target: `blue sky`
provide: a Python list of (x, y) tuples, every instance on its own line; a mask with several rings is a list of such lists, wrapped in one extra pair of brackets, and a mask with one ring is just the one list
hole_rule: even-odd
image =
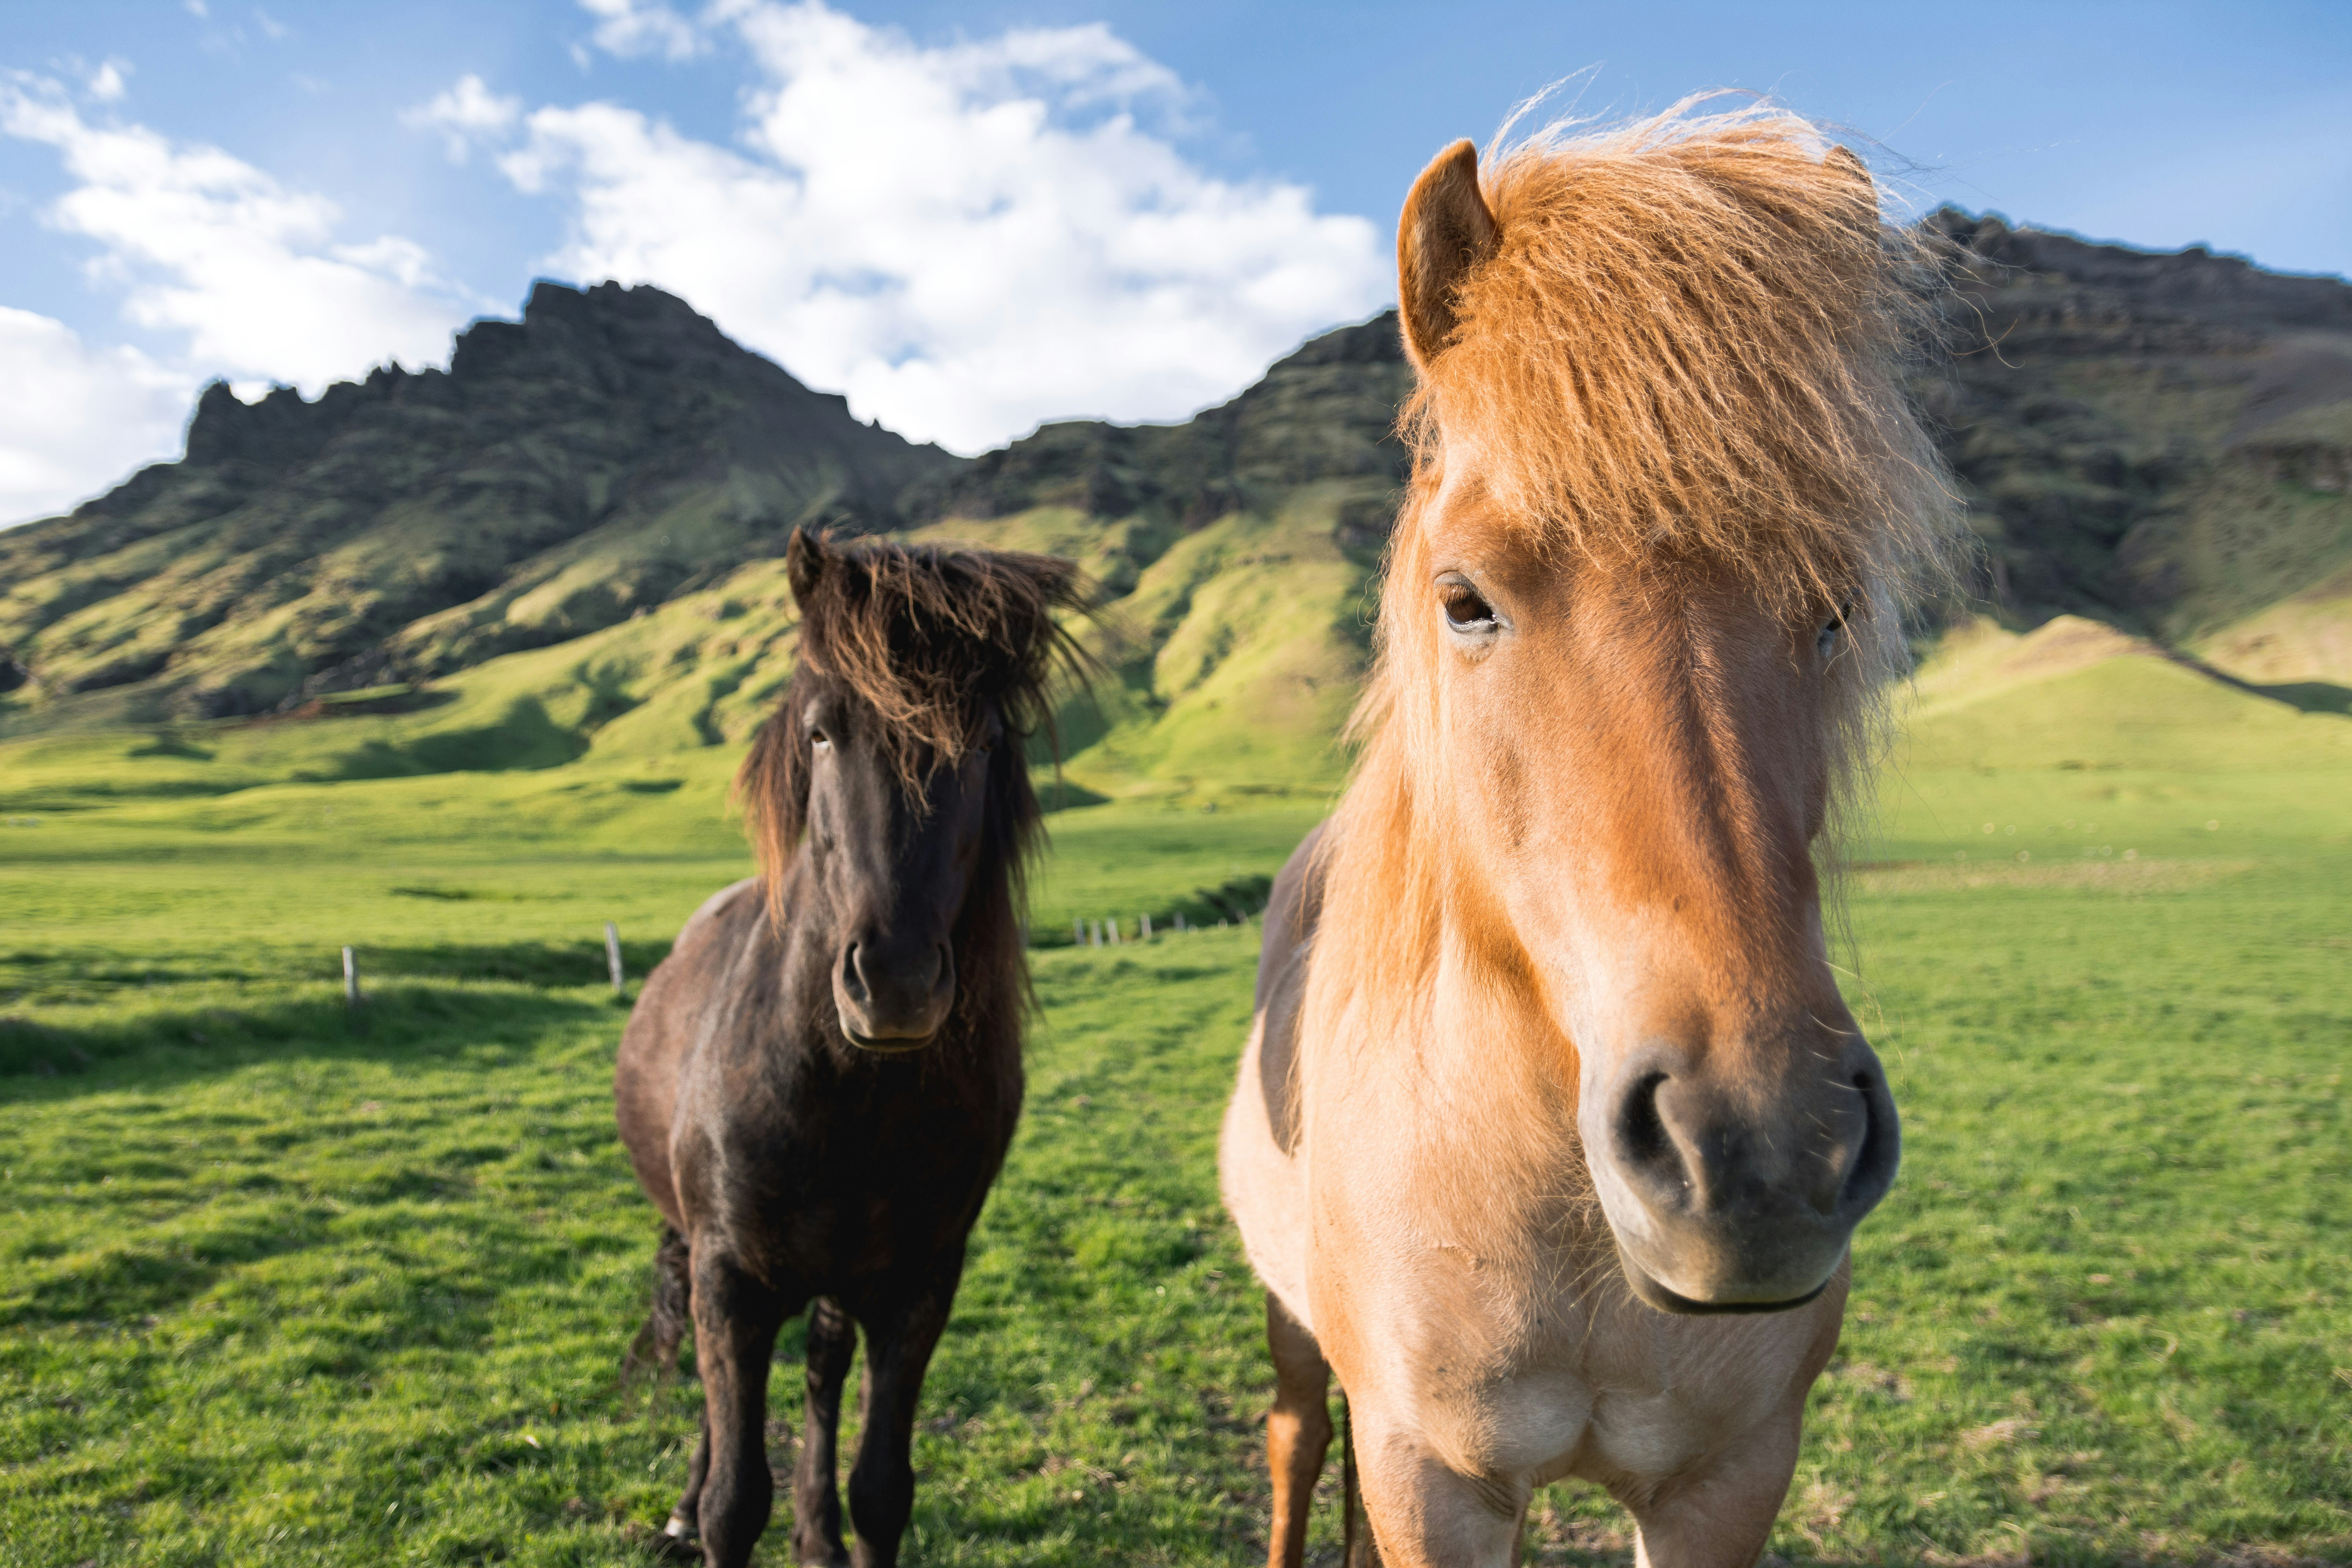
[(12, 0), (0, 19), (0, 522), (55, 510), (176, 449), (190, 398), (206, 378), (319, 388), (384, 361), (442, 363), (450, 331), (478, 314), (513, 314), (534, 276), (655, 281), (683, 294), (733, 334), (896, 429), (975, 451), (1057, 416), (1172, 418), (1233, 394), (1301, 338), (1386, 303), (1394, 211), (1427, 156), (1456, 135), (1486, 139), (1519, 98), (1580, 71), (1555, 100), (1597, 117), (1655, 110), (1704, 86), (1768, 91), (1860, 146), (1906, 209), (1947, 202), (2098, 237), (2168, 248), (2198, 241), (2295, 271), (2352, 271), (2352, 7), (2342, 5), (1596, 5), (899, 4), (548, 0), (509, 5), (207, 0)]

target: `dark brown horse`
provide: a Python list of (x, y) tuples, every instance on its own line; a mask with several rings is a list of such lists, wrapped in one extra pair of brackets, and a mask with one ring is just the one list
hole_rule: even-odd
[(688, 921), (671, 956), (650, 976), (621, 1045), (616, 1077), (618, 1125), (641, 1182), (666, 1220), (655, 1310), (635, 1353), (667, 1367), (690, 1321), (705, 1400), (702, 1437), (667, 1533), (679, 1551), (697, 1538), (709, 1564), (743, 1565), (770, 1519), (772, 1488), (763, 1439), (770, 1359), (782, 1323), (812, 1306), (807, 1338), (807, 1430), (794, 1479), (795, 1545), (803, 1562), (845, 1563), (835, 1431), (856, 1325), (866, 1337), (863, 1438), (849, 1484), (858, 1564), (893, 1564), (912, 1506), (911, 1431), (919, 1386), (959, 1285), (968, 1236), (1013, 1132), (1023, 1096), (1022, 1027), (1029, 996), (1019, 921), (1024, 867), (1040, 832), (1022, 742), (1047, 719), (1047, 685), (1079, 656), (1053, 614), (1079, 603), (1076, 569), (1053, 557), (869, 544), (838, 550), (796, 532), (786, 563), (803, 619), (798, 670), (737, 780), (765, 875), (722, 890)]

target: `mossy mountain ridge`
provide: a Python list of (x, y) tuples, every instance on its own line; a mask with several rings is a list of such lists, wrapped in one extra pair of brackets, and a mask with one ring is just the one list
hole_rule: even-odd
[[(465, 743), (379, 747), (362, 772), (494, 765), (509, 733), (522, 738), (511, 766), (738, 743), (790, 668), (794, 619), (776, 558), (793, 525), (1055, 551), (1081, 560), (1118, 604), (1102, 646), (1118, 676), (1062, 716), (1074, 779), (1106, 793), (1330, 787), (1345, 765), (1332, 741), (1361, 675), (1370, 584), (1408, 462), (1393, 416), (1411, 383), (1391, 314), (1312, 340), (1234, 401), (1172, 426), (1065, 422), (967, 461), (860, 424), (657, 289), (585, 289), (541, 285), (521, 324), (481, 322), (466, 333), (448, 375), (384, 373), (308, 404), (283, 391), (248, 409), (216, 387), (199, 409), (185, 461), (155, 467), (71, 515), (0, 535), (0, 645), (21, 675), (0, 702), (0, 732), (175, 722), (275, 709), (358, 714), (373, 705), (310, 700), (388, 682), (433, 683)], [(2101, 246), (1947, 211), (1927, 220), (1955, 262), (1954, 357), (1919, 383), (1986, 547), (1982, 592), (2020, 629), (2067, 613), (2108, 621), (2305, 706), (2340, 706), (2352, 661), (2352, 286), (2269, 273), (2231, 258)], [(438, 721), (422, 713), (389, 722), (420, 733)]]
[[(2027, 625), (2069, 611), (2103, 619), (2230, 664), (2245, 662), (2251, 649), (2232, 629), (2286, 601), (2335, 605), (2322, 618), (2350, 620), (2352, 608), (2352, 288), (2338, 279), (2279, 275), (2200, 247), (2158, 254), (2011, 226), (1945, 209), (1928, 224), (1951, 248), (1958, 288), (1951, 366), (1922, 387), (1987, 548), (1986, 597)], [(2294, 652), (2275, 648), (2272, 675), (2352, 679), (2345, 656), (2305, 640)]]
[(538, 285), (519, 322), (479, 321), (457, 338), (449, 371), (381, 369), (308, 402), (283, 386), (249, 407), (217, 382), (199, 400), (181, 462), (155, 465), (68, 516), (0, 533), (0, 666), (63, 721), (250, 715), (318, 691), (444, 673), (607, 626), (758, 554), (772, 553), (798, 523), (889, 527), (900, 491), (960, 459), (855, 420), (842, 397), (813, 392), (658, 289)]

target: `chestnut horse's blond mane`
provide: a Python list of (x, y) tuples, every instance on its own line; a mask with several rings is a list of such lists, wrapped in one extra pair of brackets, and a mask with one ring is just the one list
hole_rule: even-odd
[[(1448, 453), (1467, 454), (1496, 519), (1564, 569), (1599, 574), (1665, 607), (1685, 575), (1731, 576), (1792, 625), (1843, 613), (1849, 635), (1831, 669), (1829, 766), (1837, 813), (1871, 753), (1888, 679), (1905, 665), (1901, 604), (1947, 581), (1955, 532), (1952, 492), (1900, 378), (1931, 317), (1936, 268), (1916, 237), (1882, 223), (1869, 175), (1808, 121), (1765, 105), (1700, 115), (1688, 101), (1662, 116), (1591, 133), (1549, 132), (1488, 154), (1480, 183), (1500, 239), (1454, 290), (1454, 331), (1423, 354), (1421, 385), (1402, 416), (1417, 460), (1387, 567), (1374, 668), (1349, 730), (1364, 750), (1327, 847), (1325, 929), (1308, 1002), (1315, 1038), (1343, 1037), (1337, 1011), (1374, 994), (1391, 1001), (1432, 972), (1444, 910), (1462, 903), (1462, 868), (1450, 864), (1431, 677), (1439, 634), (1420, 518), (1444, 483)], [(1523, 962), (1502, 932), (1483, 952), (1498, 966)]]
[(1499, 506), (1596, 565), (1619, 568), (1689, 555), (1740, 563), (1768, 593), (1817, 600), (1934, 553), (1946, 497), (1932, 447), (1905, 402), (1894, 372), (1918, 335), (1927, 257), (1914, 237), (1881, 224), (1874, 188), (1859, 163), (1800, 118), (1761, 106), (1704, 117), (1677, 111), (1575, 139), (1547, 132), (1489, 157), (1481, 184), (1501, 234), (1497, 251), (1473, 269), (1454, 297), (1458, 330), (1427, 366), (1405, 416), (1430, 476), (1440, 433), (1477, 445), (1483, 480)]

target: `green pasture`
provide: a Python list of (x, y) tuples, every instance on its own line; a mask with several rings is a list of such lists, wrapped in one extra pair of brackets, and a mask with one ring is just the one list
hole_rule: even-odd
[[(749, 868), (725, 810), (722, 748), (519, 770), (297, 782), (256, 751), (248, 783), (207, 774), (207, 737), (135, 734), (0, 747), (0, 1560), (32, 1564), (628, 1563), (681, 1483), (696, 1389), (624, 1395), (615, 1369), (645, 1305), (656, 1226), (611, 1134), (608, 1068), (624, 1016), (604, 981), (602, 921), (614, 921), (639, 975), (700, 899)], [(2352, 1559), (2352, 1143), (2342, 1084), (2352, 1032), (2352, 721), (2271, 705), (2202, 714), (2158, 660), (2012, 668), (2002, 680), (1922, 681), (1918, 731), (1882, 776), (1877, 828), (1847, 886), (1850, 989), (1893, 1074), (1906, 1121), (1904, 1177), (1858, 1240), (1853, 1310), (1771, 1550), (1790, 1562), (2161, 1563)], [(1255, 931), (1214, 929), (1148, 945), (1039, 951), (1029, 1110), (926, 1394), (912, 1560), (935, 1563), (1244, 1563), (1263, 1555), (1259, 1300), (1215, 1196), (1213, 1133), (1248, 1011)], [(1134, 803), (1060, 811), (1034, 903), (1040, 940), (1268, 876), (1322, 807), (1304, 788), (1257, 808)], [(1602, 1496), (1560, 1485), (1538, 1500), (1531, 1562), (1630, 1562), (1626, 1521)], [(799, 1426), (798, 1379), (781, 1373), (772, 1446), (781, 1464)], [(355, 1018), (341, 1005), (339, 947), (358, 949), (370, 997)]]

